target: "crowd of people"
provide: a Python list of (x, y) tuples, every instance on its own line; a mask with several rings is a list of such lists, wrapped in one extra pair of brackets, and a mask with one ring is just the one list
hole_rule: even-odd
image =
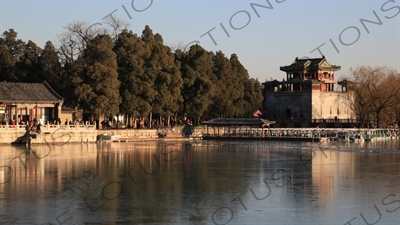
[[(28, 130), (37, 132), (39, 135), (41, 132), (41, 128), (42, 124), (36, 118), (32, 120), (28, 121), (27, 119), (26, 121), (22, 120), (19, 116), (18, 121), (18, 125), (25, 125), (26, 130), (28, 131)], [(13, 119), (10, 123), (10, 125), (14, 126), (16, 125), (16, 121), (14, 120)]]
[(84, 121), (85, 120), (80, 119), (82, 120), (78, 120), (78, 119), (74, 121), (66, 119), (64, 123), (64, 125), (96, 125), (96, 123), (93, 119)]
[(129, 123), (126, 125), (120, 121), (118, 121), (114, 118), (109, 117), (100, 122), (101, 126), (101, 128), (99, 128), (104, 130), (113, 129), (119, 129), (126, 128), (133, 129), (131, 128), (138, 129), (157, 129), (164, 128), (173, 127), (177, 125), (186, 125), (190, 126), (194, 125), (198, 125), (200, 123), (197, 121), (193, 121), (189, 118), (176, 120), (172, 117), (170, 118), (169, 122), (169, 124), (167, 119), (163, 119), (159, 120), (157, 119), (153, 119), (152, 118), (151, 123), (149, 119), (136, 119), (133, 123)]

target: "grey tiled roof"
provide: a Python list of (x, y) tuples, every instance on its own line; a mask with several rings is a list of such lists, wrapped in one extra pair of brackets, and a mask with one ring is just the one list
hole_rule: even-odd
[(214, 119), (207, 121), (202, 122), (203, 124), (210, 125), (218, 125), (222, 126), (227, 125), (235, 125), (240, 126), (238, 125), (245, 126), (260, 126), (266, 124), (272, 124), (276, 122), (272, 121), (271, 121), (259, 118), (225, 118), (227, 119), (221, 118), (216, 118), (218, 119)]
[[(280, 67), (280, 70), (285, 71), (302, 71), (306, 69), (312, 71), (317, 71), (319, 68), (320, 64), (324, 61), (326, 61), (325, 57), (321, 57), (323, 58), (314, 58), (302, 59), (296, 58), (294, 62), (290, 65), (288, 66), (284, 66)], [(339, 70), (341, 66), (331, 65), (332, 69), (337, 70)]]
[(57, 103), (64, 99), (59, 95), (49, 86), (47, 82), (39, 83), (33, 83), (11, 82), (0, 82), (0, 102), (8, 102), (8, 103), (12, 102), (29, 103)]

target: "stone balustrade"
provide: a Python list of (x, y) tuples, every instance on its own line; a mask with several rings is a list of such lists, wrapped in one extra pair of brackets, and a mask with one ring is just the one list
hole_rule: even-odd
[(84, 125), (78, 124), (76, 125), (41, 125), (40, 128), (41, 133), (37, 133), (34, 129), (27, 134), (26, 125), (0, 125), (0, 144), (19, 144), (26, 143), (30, 139), (31, 144), (38, 144), (47, 142), (62, 143), (69, 143), (67, 142), (76, 143), (83, 143), (96, 142), (97, 131), (95, 125)]
[[(96, 126), (94, 125), (88, 125), (78, 124), (76, 125), (42, 125), (40, 126), (41, 132), (50, 132), (55, 131), (61, 128), (61, 129), (68, 130), (96, 130)], [(16, 131), (20, 132), (22, 131), (26, 131), (26, 125), (0, 125), (0, 132), (5, 131)]]

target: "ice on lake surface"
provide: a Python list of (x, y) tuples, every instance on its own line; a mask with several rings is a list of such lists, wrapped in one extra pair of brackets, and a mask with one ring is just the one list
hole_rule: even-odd
[(188, 224), (353, 224), (400, 224), (400, 152), (398, 139), (365, 143), (349, 143), (325, 142), (317, 143), (295, 142), (236, 141), (228, 142), (200, 141), (173, 142), (168, 141), (91, 144), (40, 145), (29, 148), (23, 146), (1, 146), (0, 161), (0, 224)]

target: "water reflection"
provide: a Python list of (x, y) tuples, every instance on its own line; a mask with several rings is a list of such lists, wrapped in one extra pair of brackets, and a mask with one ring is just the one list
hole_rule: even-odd
[[(99, 224), (261, 224), (344, 224), (353, 218), (353, 224), (363, 224), (363, 218), (359, 213), (370, 213), (370, 220), (375, 221), (379, 218), (380, 223), (399, 224), (400, 220), (396, 206), (400, 206), (399, 188), (400, 154), (388, 154), (387, 150), (396, 153), (398, 144), (372, 143), (369, 147), (348, 143), (336, 145), (328, 143), (254, 142), (225, 142), (199, 141), (195, 142), (152, 142), (93, 144), (74, 144), (33, 146), (30, 150), (24, 147), (2, 146), (0, 157), (0, 216), (0, 224)], [(380, 219), (373, 205), (377, 203), (383, 213)]]

